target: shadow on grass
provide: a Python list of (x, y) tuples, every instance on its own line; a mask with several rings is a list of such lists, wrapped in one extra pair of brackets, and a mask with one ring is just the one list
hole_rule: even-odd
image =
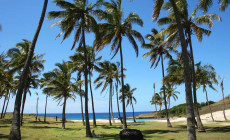
[[(55, 127), (43, 126), (24, 126), (24, 128), (28, 128), (32, 129), (30, 128), (35, 129), (51, 129), (56, 128), (54, 129), (59, 129), (59, 127)], [(60, 127), (60, 129), (61, 129), (61, 128)]]
[(133, 122), (131, 123), (127, 123), (131, 126), (136, 126), (141, 125), (145, 125), (145, 122), (134, 122), (136, 123)]
[(157, 133), (158, 134), (173, 133), (179, 133), (179, 131), (175, 130), (143, 130), (141, 131), (143, 135), (153, 134)]
[(3, 124), (11, 124), (12, 123), (11, 119), (2, 119), (1, 121), (0, 119), (0, 123)]
[(9, 135), (0, 134), (0, 139), (5, 138), (9, 138)]
[(222, 126), (220, 127), (205, 127), (208, 133), (209, 132), (216, 132), (225, 133), (229, 133), (230, 131), (230, 126)]
[(119, 134), (104, 134), (99, 136), (103, 136), (99, 139), (102, 140), (106, 140), (111, 139), (116, 140), (120, 140)]
[(122, 127), (120, 126), (116, 126), (102, 125), (98, 125), (98, 127), (100, 127), (104, 129), (122, 129)]

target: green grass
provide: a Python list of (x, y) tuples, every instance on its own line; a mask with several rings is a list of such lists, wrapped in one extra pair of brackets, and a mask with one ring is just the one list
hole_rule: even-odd
[[(61, 129), (62, 124), (59, 118), (57, 123), (55, 118), (47, 117), (47, 123), (41, 122), (36, 122), (34, 115), (25, 115), (23, 127), (22, 125), (21, 130), (22, 139), (28, 140), (35, 139), (51, 139), (49, 140), (55, 139), (66, 140), (70, 139), (70, 140), (74, 139), (79, 140), (77, 139), (86, 140), (93, 138), (85, 138), (85, 128), (81, 122), (73, 122), (68, 120), (66, 124), (66, 129)], [(141, 130), (143, 134), (145, 139), (150, 140), (152, 139), (157, 140), (187, 140), (187, 134), (185, 122), (172, 123), (173, 128), (166, 127), (166, 123), (154, 122), (138, 122), (136, 123), (128, 123), (128, 127), (133, 129), (137, 129)], [(229, 139), (230, 133), (230, 122), (216, 122), (211, 124), (205, 124), (207, 132), (205, 133), (197, 133), (198, 140), (225, 140)], [(90, 127), (95, 130), (96, 135), (102, 136), (102, 138), (96, 138), (103, 140), (119, 140), (119, 135), (118, 135), (122, 128), (121, 124), (118, 123), (111, 126), (107, 124), (98, 124), (97, 128)], [(11, 125), (11, 121), (10, 118), (12, 118), (12, 114), (7, 114), (5, 119), (0, 120), (0, 139), (8, 139)]]

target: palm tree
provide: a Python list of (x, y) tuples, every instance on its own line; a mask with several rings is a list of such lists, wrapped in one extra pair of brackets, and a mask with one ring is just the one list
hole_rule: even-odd
[(205, 65), (201, 66), (201, 63), (197, 63), (196, 66), (197, 67), (196, 70), (196, 75), (197, 73), (196, 77), (197, 79), (198, 89), (201, 85), (203, 88), (203, 92), (207, 93), (206, 94), (206, 98), (210, 111), (213, 123), (214, 121), (214, 119), (212, 114), (212, 110), (209, 104), (208, 96), (206, 88), (207, 86), (212, 89), (215, 90), (216, 90), (213, 86), (213, 84), (218, 84), (218, 82), (216, 78), (216, 73), (214, 68), (210, 65)]
[[(123, 19), (124, 14), (122, 8), (121, 3), (123, 2), (120, 0), (110, 0), (110, 2), (105, 2), (104, 1), (103, 6), (104, 4), (106, 11), (100, 10), (95, 11), (95, 13), (101, 21), (102, 20), (106, 21), (106, 23), (104, 23), (100, 24), (100, 29), (101, 35), (100, 39), (99, 39), (94, 42), (94, 47), (95, 47), (97, 51), (101, 51), (106, 45), (112, 43), (111, 49), (114, 53), (113, 57), (112, 58), (116, 55), (119, 50), (120, 52), (121, 72), (122, 94), (124, 98), (124, 79), (123, 74), (124, 76), (123, 67), (123, 60), (122, 45), (122, 41), (123, 37), (127, 37), (129, 41), (133, 47), (138, 57), (138, 46), (134, 38), (138, 39), (138, 41), (142, 44), (144, 43), (144, 39), (140, 33), (132, 28), (134, 24), (136, 24), (140, 26), (143, 26), (143, 22), (138, 15), (134, 13), (130, 13), (128, 17)], [(125, 101), (123, 98), (122, 102), (123, 108), (123, 129), (127, 128), (126, 117), (125, 105)]]
[[(46, 87), (44, 86), (50, 85), (50, 81), (52, 80), (51, 77), (52, 79), (51, 75), (47, 74), (49, 73), (44, 73), (43, 76), (40, 81), (41, 82), (40, 87), (41, 88)], [(43, 92), (46, 96), (45, 110), (44, 121), (45, 123), (46, 121), (46, 116), (47, 104), (47, 100), (50, 95), (51, 97), (51, 93), (49, 91), (47, 92)]]
[[(200, 8), (204, 11), (202, 12), (207, 12), (210, 7), (213, 3), (213, 1), (211, 0), (199, 0), (200, 2), (199, 4)], [(220, 6), (219, 10), (221, 11), (225, 11), (228, 6), (230, 2), (230, 0), (218, 0), (218, 4), (220, 4)]]
[(119, 89), (118, 88), (120, 84), (120, 82), (119, 78), (121, 77), (120, 64), (119, 62), (116, 62), (116, 67), (117, 69), (115, 71), (115, 77), (116, 83), (115, 84), (116, 94), (117, 102), (118, 116), (122, 124), (123, 124), (123, 121), (120, 114), (119, 103), (119, 99), (118, 95)]
[[(136, 101), (137, 102), (135, 97), (133, 95), (134, 93), (133, 92), (138, 88), (133, 88), (132, 90), (129, 84), (127, 84), (123, 87), (125, 88), (124, 93), (125, 91), (125, 95), (124, 99), (128, 99), (127, 100), (126, 108), (129, 104), (132, 106), (133, 114), (133, 121), (136, 122), (134, 113), (133, 100), (136, 105)], [(119, 98), (120, 98), (121, 101), (122, 99), (122, 93)]]
[(72, 77), (72, 73), (74, 72), (72, 63), (70, 63), (63, 61), (63, 63), (57, 63), (56, 66), (59, 67), (55, 69), (51, 72), (45, 74), (49, 75), (51, 81), (46, 86), (43, 90), (43, 92), (47, 93), (47, 92), (51, 94), (59, 103), (58, 103), (59, 105), (63, 98), (63, 101), (64, 99), (62, 106), (63, 104), (62, 121), (62, 129), (65, 129), (65, 124), (66, 118), (65, 116), (66, 102), (68, 98), (75, 100), (75, 96), (73, 93), (75, 92), (75, 88), (77, 88), (77, 86), (73, 83), (71, 81)]
[(171, 83), (167, 83), (165, 87), (165, 91), (167, 94), (168, 108), (169, 110), (170, 108), (170, 99), (172, 96), (175, 102), (178, 98), (177, 94), (181, 94), (180, 93), (179, 91), (175, 91), (176, 87), (175, 89)]
[[(174, 13), (177, 25), (181, 47), (182, 53), (182, 57), (184, 68), (185, 89), (186, 93), (186, 105), (187, 121), (188, 139), (191, 140), (197, 139), (196, 138), (195, 124), (194, 117), (195, 119), (194, 113), (192, 97), (191, 80), (190, 75), (189, 62), (187, 52), (187, 44), (186, 42), (182, 24), (180, 14), (177, 6), (175, 2), (175, 0), (169, 0), (172, 6), (172, 9)], [(160, 14), (162, 7), (164, 3), (164, 0), (155, 0), (154, 3), (153, 15), (153, 19), (154, 21), (157, 20)]]
[[(192, 39), (190, 35), (195, 34), (198, 40), (198, 41), (202, 41), (203, 37), (203, 34), (209, 36), (211, 33), (211, 31), (204, 28), (201, 26), (208, 25), (210, 29), (212, 28), (213, 24), (213, 20), (221, 20), (219, 16), (215, 14), (209, 14), (196, 17), (197, 13), (198, 7), (192, 12), (191, 16), (188, 15), (188, 10), (187, 3), (182, 1), (181, 1), (177, 3), (177, 4), (179, 8), (182, 24), (183, 28), (184, 28), (188, 43), (190, 47), (190, 53), (192, 64), (192, 76), (193, 90), (195, 113), (197, 118), (198, 130), (200, 132), (205, 132), (205, 130), (201, 121), (200, 117), (197, 103), (196, 90), (195, 71), (194, 60), (193, 54)], [(163, 31), (169, 34), (168, 38), (165, 40), (170, 41), (176, 40), (177, 44), (179, 43), (179, 37), (177, 28), (177, 24), (175, 18), (174, 13), (171, 11), (170, 15), (166, 17), (164, 17), (158, 20), (158, 24), (160, 25), (164, 25), (168, 24), (169, 26)], [(171, 3), (166, 3), (164, 7), (164, 10), (170, 11), (170, 9), (173, 7), (169, 4)]]
[(34, 54), (34, 51), (38, 36), (42, 26), (44, 19), (48, 2), (48, 0), (44, 0), (44, 3), (42, 12), (40, 20), (36, 31), (32, 42), (31, 45), (28, 57), (27, 58), (26, 62), (24, 66), (22, 74), (20, 80), (19, 88), (18, 88), (16, 97), (15, 102), (13, 117), (12, 121), (12, 125), (9, 138), (11, 140), (19, 140), (21, 139), (20, 124), (20, 112), (21, 102), (22, 94), (24, 89), (25, 83), (26, 83), (29, 70), (29, 67), (31, 63), (32, 58)]
[[(151, 41), (149, 44), (144, 44), (142, 47), (142, 48), (147, 49), (151, 50), (150, 51), (144, 54), (143, 57), (147, 57), (150, 56), (151, 68), (155, 65), (154, 69), (155, 68), (157, 67), (160, 60), (161, 60), (162, 70), (162, 75), (164, 80), (164, 71), (163, 56), (163, 54), (165, 58), (173, 59), (172, 58), (171, 54), (170, 56), (170, 51), (173, 52), (175, 52), (172, 47), (167, 45), (167, 46), (162, 45), (165, 39), (164, 40), (164, 35), (162, 34), (159, 35), (157, 30), (156, 29), (152, 29), (152, 34), (150, 34), (146, 35), (146, 38)], [(169, 113), (167, 107), (166, 95), (165, 90), (165, 86), (163, 82), (163, 86), (164, 100), (165, 100), (164, 102), (166, 111), (167, 125), (168, 127), (172, 127), (172, 126), (169, 119)]]
[(109, 91), (110, 89), (109, 94), (109, 124), (112, 125), (111, 120), (111, 116), (112, 112), (111, 114), (112, 106), (112, 97), (113, 91), (112, 93), (113, 87), (113, 80), (115, 77), (115, 73), (117, 69), (116, 66), (116, 64), (112, 63), (108, 62), (110, 61), (105, 61), (103, 62), (99, 62), (97, 67), (96, 65), (95, 68), (95, 69), (98, 73), (99, 71), (99, 76), (95, 79), (94, 83), (96, 84), (96, 89), (102, 86), (103, 86), (102, 91), (101, 89), (101, 93), (105, 91), (107, 87), (108, 85), (109, 87)]
[[(84, 50), (84, 58), (85, 64), (88, 64), (87, 56), (87, 52), (85, 40), (85, 31), (90, 31), (96, 33), (98, 32), (97, 22), (91, 14), (94, 10), (97, 5), (98, 7), (101, 2), (100, 1), (100, 0), (95, 3), (96, 4), (89, 3), (85, 0), (77, 0), (72, 3), (69, 2), (64, 0), (54, 0), (54, 1), (58, 7), (59, 6), (61, 9), (65, 9), (62, 11), (53, 11), (49, 12), (49, 19), (54, 19), (61, 18), (61, 20), (56, 23), (50, 26), (60, 25), (62, 31), (61, 32), (57, 37), (62, 36), (60, 35), (64, 34), (63, 39), (63, 41), (71, 34), (73, 30), (76, 30), (74, 37), (74, 42), (72, 48), (73, 49), (78, 41), (79, 41), (79, 47), (83, 46)], [(90, 129), (89, 119), (88, 112), (88, 69), (86, 66), (84, 71), (85, 81), (85, 109), (86, 129), (86, 136), (88, 137), (92, 137), (92, 135)]]
[(223, 114), (226, 122), (227, 120), (225, 113), (225, 106), (224, 95), (224, 91), (223, 80), (224, 82), (225, 78), (222, 79), (219, 75), (218, 77), (221, 82), (220, 81), (220, 85), (221, 89), (223, 98)]
[[(7, 53), (7, 55), (10, 59), (11, 60), (8, 64), (8, 67), (12, 69), (9, 70), (9, 73), (13, 73), (18, 72), (18, 74), (21, 75), (21, 70), (22, 70), (27, 58), (29, 54), (29, 50), (31, 43), (31, 42), (25, 39), (21, 39), (24, 41), (16, 44), (16, 48), (9, 49)], [(39, 74), (44, 68), (43, 63), (46, 61), (42, 59), (44, 55), (45, 54), (40, 54), (42, 55), (37, 55), (33, 56), (29, 69), (29, 71), (27, 81), (24, 90), (24, 92), (22, 104), (22, 108), (20, 121), (20, 123), (22, 127), (23, 115), (24, 107), (26, 99), (27, 91), (28, 93), (31, 83), (33, 86), (33, 88), (37, 88), (38, 86), (38, 79), (37, 81), (38, 75), (36, 74)], [(19, 77), (17, 76), (20, 81), (20, 76)]]
[(152, 102), (151, 103), (155, 105), (156, 115), (157, 113), (157, 118), (158, 118), (157, 105), (157, 103), (155, 101), (156, 96), (155, 89), (155, 83), (153, 83), (154, 93), (152, 100)]
[[(74, 71), (77, 71), (77, 79), (78, 83), (80, 81), (82, 81), (81, 78), (82, 75), (81, 75), (84, 70), (84, 55), (82, 53), (78, 52), (76, 53), (72, 56), (70, 56), (71, 61), (74, 65)], [(82, 122), (84, 126), (85, 124), (83, 112), (83, 105), (82, 98), (85, 93), (83, 92), (82, 92), (78, 95), (80, 95), (81, 102), (81, 106)], [(81, 85), (82, 87), (83, 84), (83, 83), (79, 85), (79, 91), (82, 91)]]
[(37, 74), (31, 73), (29, 73), (29, 75), (27, 79), (27, 83), (25, 84), (27, 84), (24, 90), (22, 105), (21, 114), (20, 120), (20, 124), (22, 127), (23, 120), (23, 116), (25, 104), (27, 92), (31, 95), (32, 94), (30, 90), (31, 88), (33, 89), (37, 89), (39, 85), (40, 81)]
[[(155, 95), (153, 96), (151, 101), (149, 102), (153, 105), (154, 103), (155, 105), (159, 105), (160, 109), (159, 107), (160, 116), (161, 119), (161, 108), (164, 101), (163, 96), (163, 94), (159, 93), (155, 93)], [(157, 113), (157, 117), (159, 117), (158, 115), (158, 111)]]
[[(87, 46), (88, 58), (87, 57), (88, 63), (89, 77), (89, 81), (91, 96), (92, 105), (93, 119), (93, 124), (95, 128), (96, 126), (96, 118), (94, 108), (94, 102), (93, 98), (92, 85), (91, 79), (94, 68), (96, 63), (98, 63), (101, 59), (102, 57), (101, 56), (96, 58), (96, 55), (94, 49), (91, 47)], [(78, 51), (83, 53), (84, 55), (84, 51), (83, 49), (79, 49)]]

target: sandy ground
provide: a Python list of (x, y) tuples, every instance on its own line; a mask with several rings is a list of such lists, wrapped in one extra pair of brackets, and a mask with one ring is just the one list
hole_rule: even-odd
[[(216, 111), (218, 112), (214, 112), (212, 113), (213, 115), (214, 120), (217, 122), (225, 121), (223, 113), (223, 111)], [(207, 123), (212, 122), (211, 113), (209, 113), (207, 114), (205, 114), (200, 116), (203, 123)], [(175, 118), (170, 118), (171, 123), (172, 122), (175, 122), (186, 121), (186, 117), (173, 117)], [(225, 109), (225, 113), (228, 120), (230, 120), (230, 109), (226, 110)], [(156, 120), (154, 121), (162, 122), (166, 122), (166, 120)]]
[[(218, 112), (213, 112), (213, 116), (215, 121), (218, 122), (225, 121), (223, 114), (223, 111), (216, 111)], [(211, 113), (209, 113), (207, 114), (201, 115), (202, 122), (204, 123), (208, 123), (212, 122)], [(184, 122), (186, 121), (186, 117), (174, 117), (169, 119), (171, 120), (169, 121), (173, 122), (177, 122), (184, 121)], [(230, 109), (226, 110), (225, 109), (225, 113), (228, 120), (230, 120)], [(109, 120), (97, 119), (97, 122), (100, 123), (109, 123)], [(160, 120), (151, 120), (153, 121), (162, 122), (166, 122), (166, 120), (164, 119)], [(72, 120), (72, 121), (76, 122), (80, 122), (83, 120)], [(115, 123), (120, 123), (120, 120), (115, 120)], [(90, 122), (93, 122), (93, 120), (90, 120)], [(131, 121), (126, 121), (129, 122), (133, 122)], [(113, 124), (113, 121), (112, 122)], [(229, 126), (229, 123), (228, 124)]]

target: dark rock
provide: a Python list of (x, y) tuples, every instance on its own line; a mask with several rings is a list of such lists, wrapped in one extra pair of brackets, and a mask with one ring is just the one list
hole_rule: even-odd
[(122, 132), (121, 130), (119, 135), (121, 140), (143, 140), (143, 136), (140, 130), (132, 129), (123, 129)]

